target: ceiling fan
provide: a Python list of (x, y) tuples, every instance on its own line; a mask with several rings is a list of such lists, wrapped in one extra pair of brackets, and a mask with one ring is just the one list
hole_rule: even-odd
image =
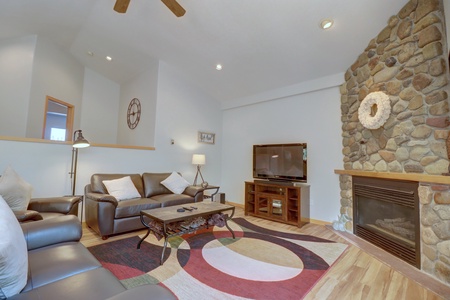
[[(184, 15), (186, 11), (176, 0), (160, 0), (178, 17), (180, 17)], [(127, 10), (130, 0), (116, 0), (115, 7), (114, 5), (114, 10), (119, 13), (125, 13)]]

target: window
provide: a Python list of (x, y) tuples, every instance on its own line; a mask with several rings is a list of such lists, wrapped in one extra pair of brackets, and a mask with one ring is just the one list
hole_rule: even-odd
[(74, 106), (70, 104), (49, 96), (46, 96), (46, 103), (44, 121), (43, 135), (43, 139), (61, 141), (71, 141), (72, 138), (73, 124)]

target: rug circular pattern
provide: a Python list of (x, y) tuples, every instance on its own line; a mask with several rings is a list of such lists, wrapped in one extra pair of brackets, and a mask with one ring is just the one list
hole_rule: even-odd
[[(189, 245), (189, 249), (179, 249), (177, 253), (179, 263), (187, 273), (204, 284), (222, 292), (242, 297), (256, 299), (262, 299), (274, 291), (289, 291), (304, 290), (301, 286), (305, 283), (314, 282), (320, 278), (329, 266), (322, 258), (311, 251), (295, 243), (274, 236), (248, 231), (236, 232), (236, 239), (230, 241), (229, 233), (225, 231), (219, 231), (212, 234), (199, 234), (188, 237), (185, 241)], [(251, 244), (253, 240), (257, 240), (256, 246), (265, 245), (264, 249), (254, 249), (253, 253), (244, 247)], [(254, 286), (251, 291), (239, 287), (244, 284)], [(294, 295), (287, 293), (278, 299), (291, 299)], [(286, 264), (291, 260), (291, 266)]]
[(139, 237), (124, 239), (88, 248), (101, 262), (104, 267), (109, 269), (128, 288), (145, 283), (156, 283), (167, 287), (180, 299), (262, 299), (302, 299), (325, 273), (333, 262), (344, 252), (346, 245), (311, 236), (266, 229), (255, 225), (242, 218), (235, 218), (230, 224), (236, 235), (235, 240), (226, 228), (212, 228), (170, 239), (164, 257), (164, 265), (159, 264), (164, 240), (157, 241), (152, 234), (142, 244), (140, 250), (135, 250)]

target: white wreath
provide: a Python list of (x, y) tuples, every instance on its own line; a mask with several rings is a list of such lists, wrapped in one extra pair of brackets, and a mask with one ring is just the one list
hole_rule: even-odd
[[(389, 96), (384, 93), (379, 91), (380, 92), (373, 92), (367, 95), (362, 102), (358, 110), (358, 117), (360, 121), (363, 126), (369, 129), (377, 129), (385, 124), (391, 112), (391, 108)], [(375, 105), (376, 111), (375, 115), (372, 115), (372, 109)]]

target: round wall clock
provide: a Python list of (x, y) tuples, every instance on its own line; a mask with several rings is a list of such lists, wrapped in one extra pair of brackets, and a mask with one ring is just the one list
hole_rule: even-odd
[(127, 119), (128, 127), (131, 129), (135, 129), (138, 124), (140, 119), (141, 111), (141, 107), (139, 99), (135, 98), (133, 98), (130, 102), (127, 112)]

